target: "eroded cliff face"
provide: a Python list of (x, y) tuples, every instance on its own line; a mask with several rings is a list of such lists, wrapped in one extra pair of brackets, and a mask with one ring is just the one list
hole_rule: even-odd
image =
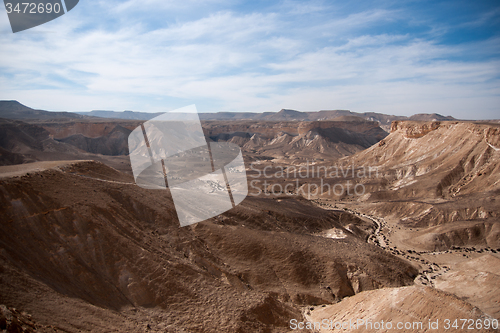
[(375, 166), (383, 170), (392, 190), (401, 190), (411, 186), (410, 182), (424, 179), (428, 176), (432, 176), (433, 181), (424, 182), (436, 189), (430, 192), (440, 197), (497, 189), (499, 184), (499, 158), (500, 126), (493, 124), (487, 124), (468, 122), (429, 122), (399, 121), (393, 123), (391, 134), (379, 143), (345, 161), (359, 166), (364, 165)]
[(391, 133), (398, 131), (403, 133), (404, 137), (409, 138), (419, 138), (423, 136), (432, 131), (436, 130), (440, 127), (441, 123), (436, 121), (428, 122), (403, 121), (394, 121), (391, 125)]
[(388, 135), (379, 127), (378, 122), (368, 121), (203, 121), (203, 127), (206, 129), (209, 136), (216, 136), (223, 133), (227, 134), (240, 132), (249, 133), (251, 137), (254, 134), (259, 134), (263, 137), (272, 138), (278, 134), (284, 132), (294, 136), (297, 135), (304, 135), (310, 131), (319, 129), (324, 130), (341, 129), (356, 133), (367, 134), (379, 139)]
[(485, 142), (489, 145), (494, 149), (496, 150), (500, 150), (500, 128), (496, 127), (495, 128), (491, 127), (489, 127), (484, 129)]
[(332, 160), (342, 157), (351, 155), (373, 145), (386, 136), (386, 132), (380, 128), (378, 122), (360, 120), (354, 121), (221, 121), (203, 121), (206, 137), (215, 141), (228, 141), (239, 145), (244, 149), (244, 153), (250, 154), (258, 160), (259, 156), (270, 157), (283, 162), (300, 163), (306, 160)]
[[(249, 120), (229, 121), (201, 121), (208, 140), (217, 141), (228, 141), (241, 146), (246, 154), (250, 152), (260, 155), (291, 160), (310, 159), (332, 159), (350, 155), (372, 145), (387, 136), (386, 132), (379, 127), (379, 123), (374, 121), (367, 121), (360, 118), (355, 120), (348, 119), (341, 121), (253, 121)], [(61, 142), (67, 143), (90, 153), (106, 155), (128, 155), (127, 140), (129, 132), (145, 121), (123, 120), (108, 120), (92, 121), (46, 122), (37, 124), (50, 134), (51, 138)]]
[[(202, 125), (206, 130), (209, 136), (216, 136), (222, 134), (228, 134), (241, 132), (248, 133), (250, 137), (254, 134), (259, 134), (264, 137), (268, 138), (272, 138), (282, 131), (293, 135), (302, 135), (314, 129), (323, 129), (327, 130), (332, 128), (343, 129), (357, 133), (368, 133), (375, 137), (383, 138), (387, 134), (378, 126), (378, 122), (370, 121), (261, 121), (240, 120), (236, 121), (202, 121)], [(36, 124), (47, 131), (56, 139), (62, 139), (70, 136), (79, 134), (91, 138), (96, 138), (104, 136), (111, 132), (118, 126), (132, 130), (145, 121), (125, 120), (105, 120), (96, 122), (88, 121), (56, 122), (57, 121)]]

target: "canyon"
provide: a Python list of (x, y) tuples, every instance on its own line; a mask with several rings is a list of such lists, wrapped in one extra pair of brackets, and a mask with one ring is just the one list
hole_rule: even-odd
[[(300, 112), (288, 110), (272, 113), (240, 115), (236, 113), (200, 114), (206, 141), (230, 142), (241, 146), (251, 193), (239, 206), (203, 222), (180, 228), (170, 191), (143, 189), (135, 184), (128, 157), (127, 134), (146, 121), (129, 112), (128, 119), (97, 118), (88, 114), (73, 115), (30, 109), (11, 102), (0, 104), (0, 115), (8, 115), (0, 124), (0, 329), (34, 332), (290, 332), (290, 321), (307, 322), (358, 320), (377, 322), (423, 322), (422, 329), (408, 329), (401, 332), (433, 331), (427, 323), (465, 317), (484, 324), (500, 319), (500, 223), (499, 219), (500, 169), (500, 124), (493, 122), (460, 121), (437, 115), (394, 118), (377, 114), (378, 120), (340, 111)], [(340, 185), (346, 190), (348, 182), (363, 192), (329, 191)], [(474, 331), (497, 332), (499, 327), (483, 326)], [(345, 331), (362, 332), (371, 330), (360, 328)], [(302, 331), (330, 331), (319, 328)]]

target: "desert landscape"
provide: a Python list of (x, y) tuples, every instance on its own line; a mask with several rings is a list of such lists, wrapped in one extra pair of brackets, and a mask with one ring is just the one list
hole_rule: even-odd
[[(345, 111), (232, 113), (199, 114), (207, 141), (235, 143), (242, 149), (250, 193), (240, 205), (214, 218), (181, 228), (169, 190), (143, 189), (135, 184), (131, 169), (127, 139), (132, 130), (151, 118), (151, 114), (136, 112), (53, 112), (32, 109), (16, 101), (0, 101), (0, 329), (9, 332), (364, 332), (376, 331), (427, 332), (457, 331), (499, 332), (500, 306), (500, 123), (496, 121), (463, 121), (430, 113), (407, 117)], [(335, 327), (351, 321), (359, 326)]]

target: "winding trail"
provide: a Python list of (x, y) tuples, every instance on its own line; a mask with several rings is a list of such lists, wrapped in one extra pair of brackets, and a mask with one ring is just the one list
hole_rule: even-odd
[(433, 261), (432, 257), (438, 258), (443, 255), (452, 255), (467, 258), (474, 257), (475, 254), (496, 254), (500, 253), (500, 249), (493, 249), (489, 247), (478, 249), (474, 247), (467, 247), (453, 246), (449, 249), (444, 250), (424, 251), (418, 251), (411, 249), (400, 249), (407, 246), (403, 241), (394, 236), (398, 231), (393, 223), (393, 226), (383, 218), (362, 213), (346, 207), (341, 208), (335, 207), (328, 203), (322, 202), (314, 199), (313, 202), (323, 209), (331, 210), (344, 211), (366, 220), (370, 220), (374, 225), (374, 231), (368, 238), (367, 242), (375, 245), (392, 254), (415, 264), (419, 268), (419, 273), (414, 280), (416, 284), (435, 287), (435, 279), (451, 270), (447, 263), (440, 265)]
[(446, 266), (441, 266), (436, 263), (431, 262), (426, 259), (421, 257), (422, 254), (431, 254), (449, 253), (452, 251), (461, 251), (462, 249), (443, 251), (426, 251), (400, 250), (395, 246), (390, 245), (395, 243), (390, 236), (392, 233), (392, 227), (382, 218), (358, 212), (349, 208), (336, 208), (331, 205), (314, 199), (313, 202), (323, 209), (330, 210), (338, 210), (347, 212), (361, 218), (368, 219), (374, 224), (375, 228), (374, 232), (368, 237), (367, 242), (373, 244), (394, 255), (414, 263), (419, 267), (419, 274), (415, 279), (415, 283), (417, 284), (435, 287), (433, 281), (437, 277), (449, 271), (451, 269)]
[[(396, 245), (392, 247), (388, 244), (394, 243), (390, 239), (390, 235), (392, 234), (390, 225), (382, 218), (377, 217), (357, 212), (351, 209), (347, 209), (347, 211), (358, 216), (366, 218), (372, 221), (376, 226), (374, 233), (369, 237), (368, 242), (380, 247), (394, 255), (401, 257), (418, 264), (423, 269), (419, 269), (420, 273), (415, 279), (415, 283), (417, 284), (434, 286), (433, 280), (437, 277), (449, 271), (450, 268), (446, 266), (441, 266), (435, 263), (433, 263), (421, 257), (421, 254), (431, 254), (433, 251), (420, 251), (408, 250), (404, 251), (398, 250)], [(388, 230), (386, 235), (383, 230)]]
[(93, 177), (76, 173), (72, 172), (66, 172), (71, 175), (93, 180), (110, 183), (126, 185), (136, 185), (136, 183), (134, 182), (124, 182), (109, 180), (98, 178)]

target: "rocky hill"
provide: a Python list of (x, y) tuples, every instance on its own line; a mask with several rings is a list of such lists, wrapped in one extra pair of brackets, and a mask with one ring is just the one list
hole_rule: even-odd
[[(419, 266), (421, 275), (415, 280), (420, 284), (434, 287), (454, 294), (477, 307), (487, 314), (494, 317), (500, 313), (499, 272), (491, 269), (500, 261), (500, 126), (496, 123), (445, 121), (398, 121), (393, 123), (390, 135), (368, 149), (339, 161), (339, 166), (354, 171), (340, 181), (364, 185), (364, 192), (356, 196), (340, 196), (324, 193), (318, 197), (330, 204), (363, 214), (377, 224), (376, 237), (371, 238), (375, 244), (409, 260)], [(377, 171), (370, 174), (356, 173), (370, 168)]]
[[(72, 135), (63, 139), (54, 139), (54, 129), (62, 129), (64, 134), (71, 133), (67, 129), (74, 127), (75, 123), (70, 121), (54, 122), (42, 127), (38, 124), (30, 124), (25, 122), (7, 119), (0, 119), (0, 165), (14, 165), (39, 161), (78, 160), (94, 160), (103, 162), (125, 172), (131, 173), (130, 162), (127, 155), (128, 151), (126, 144), (129, 130), (116, 124), (107, 127), (98, 125), (99, 130), (106, 133), (103, 137), (91, 138), (80, 135)], [(95, 127), (84, 125), (83, 129), (95, 132)], [(80, 123), (75, 124), (89, 124), (86, 122)]]
[[(437, 246), (443, 248), (459, 245), (482, 243), (495, 248), (500, 246), (500, 226), (496, 222), (499, 216), (500, 201), (496, 200), (500, 192), (500, 129), (499, 125), (468, 122), (424, 122), (404, 121), (393, 122), (391, 134), (377, 144), (362, 152), (342, 160), (345, 165), (377, 168), (378, 176), (364, 179), (367, 189), (363, 201), (370, 202), (371, 212), (378, 215), (390, 216), (409, 226), (420, 227), (430, 227), (439, 226), (453, 222), (452, 225), (434, 230), (434, 237), (421, 236), (430, 247)], [(475, 238), (470, 228), (477, 228), (479, 224), (483, 228), (482, 237)], [(384, 204), (375, 204), (383, 199)], [(470, 221), (464, 224), (459, 221)]]
[(463, 197), (480, 192), (494, 192), (500, 189), (499, 157), (500, 151), (500, 126), (493, 124), (486, 124), (470, 122), (422, 122), (405, 121), (401, 122), (393, 122), (390, 135), (376, 145), (351, 158), (346, 159), (346, 163), (352, 163), (359, 166), (375, 166), (381, 169), (390, 191), (383, 192), (396, 196), (408, 198), (435, 198), (447, 199)]
[[(55, 327), (60, 331), (73, 332), (84, 331), (103, 332), (113, 330), (140, 332), (151, 330), (173, 332), (181, 330), (212, 332), (280, 332), (286, 330), (292, 318), (302, 318), (301, 307), (305, 305), (333, 303), (364, 290), (409, 285), (418, 272), (414, 267), (357, 237), (339, 223), (340, 215), (356, 224), (359, 219), (347, 213), (325, 211), (302, 199), (284, 198), (279, 201), (248, 197), (241, 205), (217, 218), (180, 229), (169, 191), (148, 190), (137, 187), (132, 178), (100, 163), (90, 161), (74, 162), (40, 162), (0, 168), (0, 209), (2, 213), (0, 228), (0, 300), (10, 308), (20, 309), (41, 327)], [(346, 237), (336, 238), (320, 236), (321, 232), (333, 228), (343, 232)]]
[[(0, 330), (32, 332), (289, 332), (292, 322), (357, 319), (374, 322), (422, 322), (423, 328), (400, 330), (406, 332), (444, 331), (443, 319), (469, 318), (475, 322), (500, 318), (500, 277), (500, 123), (456, 121), (437, 115), (417, 114), (412, 120), (373, 113), (355, 114), (348, 111), (303, 112), (288, 110), (255, 114), (263, 119), (244, 119), (252, 114), (219, 113), (216, 120), (201, 120), (207, 140), (232, 142), (241, 146), (245, 160), (250, 194), (241, 204), (219, 216), (181, 229), (169, 190), (150, 190), (137, 187), (132, 178), (126, 142), (129, 132), (145, 121), (132, 112), (129, 119), (47, 117), (43, 111), (39, 120), (31, 109), (15, 103), (5, 104), (14, 117), (28, 115), (25, 120), (0, 119)], [(429, 322), (440, 321), (439, 329), (429, 329)], [(354, 186), (362, 185), (362, 192), (351, 191)], [(478, 332), (496, 331), (483, 326)]]

